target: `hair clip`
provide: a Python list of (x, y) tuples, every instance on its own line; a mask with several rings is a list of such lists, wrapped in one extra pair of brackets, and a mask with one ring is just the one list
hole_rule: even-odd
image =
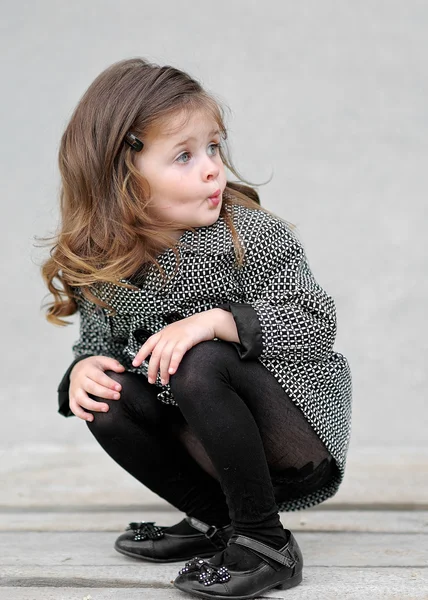
[(137, 152), (141, 151), (142, 150), (144, 145), (142, 141), (133, 134), (130, 132), (128, 132), (125, 137), (124, 141), (128, 144)]

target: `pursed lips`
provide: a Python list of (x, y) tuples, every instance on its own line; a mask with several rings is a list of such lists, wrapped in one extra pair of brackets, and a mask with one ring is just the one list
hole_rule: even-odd
[(208, 197), (211, 199), (218, 197), (220, 195), (221, 191), (219, 188), (215, 193)]

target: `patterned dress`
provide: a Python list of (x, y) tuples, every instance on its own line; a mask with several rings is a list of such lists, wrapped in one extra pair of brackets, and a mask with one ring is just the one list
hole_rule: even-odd
[[(178, 241), (180, 261), (178, 272), (174, 275), (176, 262), (174, 253), (170, 248), (157, 257), (169, 280), (164, 284), (154, 265), (149, 269), (136, 290), (108, 283), (98, 285), (96, 294), (118, 312), (115, 316), (84, 298), (80, 289), (76, 288), (80, 318), (80, 339), (73, 345), (74, 359), (58, 387), (60, 414), (71, 416), (68, 404), (69, 373), (77, 361), (91, 355), (113, 356), (128, 370), (148, 376), (148, 360), (139, 367), (132, 367), (132, 360), (146, 339), (170, 323), (219, 306), (233, 314), (241, 343), (233, 343), (241, 360), (258, 360), (276, 379), (290, 398), (294, 401), (333, 457), (336, 468), (328, 483), (316, 491), (278, 503), (280, 510), (296, 510), (317, 504), (335, 494), (344, 476), (351, 429), (352, 385), (351, 373), (347, 359), (333, 349), (336, 333), (336, 313), (334, 301), (319, 285), (312, 274), (302, 245), (289, 225), (277, 216), (237, 205), (226, 205), (246, 252), (244, 266), (239, 268), (236, 262), (231, 234), (222, 216), (212, 225), (185, 232)], [(155, 385), (159, 387), (158, 398), (163, 403), (176, 404), (169, 384), (161, 385), (159, 373)]]

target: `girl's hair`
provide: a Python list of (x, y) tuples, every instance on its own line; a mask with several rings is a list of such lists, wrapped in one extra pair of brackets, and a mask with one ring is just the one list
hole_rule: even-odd
[[(219, 102), (186, 73), (171, 66), (160, 66), (135, 57), (115, 63), (102, 72), (89, 87), (78, 104), (61, 139), (59, 154), (59, 167), (61, 176), (60, 207), (61, 222), (59, 232), (54, 237), (40, 238), (51, 246), (50, 257), (41, 266), (43, 278), (55, 300), (48, 305), (46, 317), (49, 322), (59, 325), (70, 324), (61, 318), (74, 314), (78, 309), (73, 287), (80, 287), (86, 297), (101, 306), (111, 308), (92, 293), (100, 282), (111, 282), (117, 285), (128, 285), (120, 281), (141, 272), (142, 266), (155, 265), (165, 280), (165, 274), (155, 257), (170, 247), (180, 263), (176, 239), (160, 227), (157, 220), (150, 213), (150, 189), (147, 181), (134, 165), (134, 151), (124, 140), (127, 133), (131, 132), (143, 140), (148, 131), (162, 126), (165, 121), (179, 113), (189, 118), (194, 111), (203, 109), (217, 122), (224, 143), (227, 137), (223, 109)], [(258, 193), (237, 172), (223, 143), (219, 149), (224, 165), (238, 178), (239, 182), (227, 181), (220, 214), (224, 219), (232, 234), (237, 264), (242, 267), (244, 252), (226, 205), (237, 204), (271, 213), (260, 206)], [(171, 222), (168, 230), (195, 228)]]

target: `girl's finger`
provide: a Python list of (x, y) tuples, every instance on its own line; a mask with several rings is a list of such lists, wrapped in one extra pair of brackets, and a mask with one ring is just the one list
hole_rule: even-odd
[(78, 403), (73, 399), (75, 398), (70, 397), (69, 405), (70, 407), (71, 412), (76, 416), (81, 419), (90, 422), (92, 422), (94, 419), (93, 415), (89, 413), (82, 409)]
[(132, 362), (133, 366), (140, 366), (143, 361), (150, 355), (153, 349), (156, 345), (158, 337), (155, 342), (153, 338), (156, 336), (151, 336), (143, 345), (137, 353)]
[(176, 348), (173, 354), (172, 355), (168, 371), (169, 376), (173, 375), (177, 370), (182, 360), (184, 355), (187, 350), (183, 350)]
[(70, 409), (74, 415), (83, 420), (88, 422), (92, 422), (94, 419), (93, 415), (90, 415), (92, 414), (86, 412), (77, 405), (73, 408), (72, 408), (70, 404)]
[(172, 343), (167, 346), (165, 346), (161, 356), (159, 368), (160, 370), (161, 381), (162, 385), (166, 385), (169, 381), (169, 377), (168, 370), (171, 360), (171, 356), (173, 356), (175, 349), (175, 343)]
[(112, 370), (116, 372), (124, 372), (125, 368), (120, 362), (115, 359), (111, 358), (112, 357), (99, 356), (97, 361), (99, 368), (103, 371)]
[[(85, 391), (101, 398), (117, 400), (121, 397), (119, 391), (111, 389), (110, 383), (111, 379), (107, 376), (107, 383), (108, 387), (99, 383), (93, 380), (89, 374), (83, 382), (84, 389)], [(116, 381), (112, 383), (116, 385)]]
[(122, 388), (121, 384), (116, 381), (112, 378), (99, 369), (94, 371), (90, 371), (87, 376), (88, 378), (105, 387), (106, 388), (120, 392)]
[(162, 356), (163, 352), (164, 352), (165, 344), (161, 345), (159, 342), (156, 347), (151, 354), (151, 358), (149, 364), (148, 373), (148, 377), (149, 383), (155, 383), (159, 369)]
[(84, 389), (79, 389), (75, 392), (74, 396), (76, 403), (81, 407), (87, 410), (90, 410), (96, 412), (108, 412), (110, 406), (106, 403), (100, 402), (89, 397)]

